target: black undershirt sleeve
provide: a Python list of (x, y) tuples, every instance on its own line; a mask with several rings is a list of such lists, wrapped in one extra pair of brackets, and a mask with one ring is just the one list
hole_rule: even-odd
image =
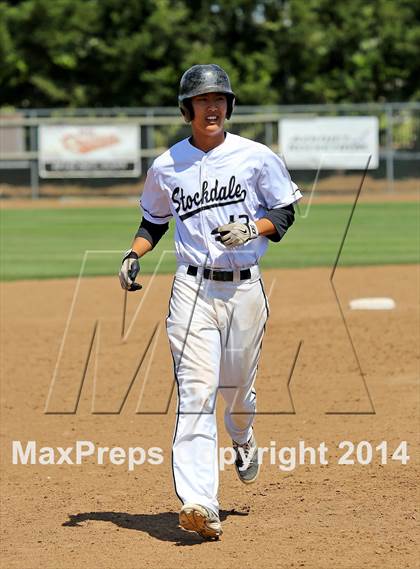
[(290, 226), (294, 223), (294, 210), (293, 203), (289, 205), (284, 207), (268, 210), (266, 214), (263, 215), (263, 218), (267, 219), (272, 222), (276, 229), (276, 233), (271, 235), (267, 235), (267, 238), (271, 241), (275, 242), (279, 242), (283, 237), (287, 231)]
[(135, 237), (141, 237), (145, 239), (151, 243), (152, 247), (155, 247), (156, 245), (166, 232), (169, 227), (169, 223), (157, 224), (150, 222), (143, 217), (140, 224)]

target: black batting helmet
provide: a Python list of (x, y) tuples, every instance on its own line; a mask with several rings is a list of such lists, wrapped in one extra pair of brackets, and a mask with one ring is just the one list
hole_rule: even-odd
[(229, 119), (233, 110), (235, 95), (232, 90), (229, 78), (226, 72), (219, 66), (215, 64), (208, 64), (204, 65), (194, 65), (185, 72), (182, 77), (180, 83), (178, 99), (181, 111), (186, 121), (189, 122), (194, 118), (191, 98), (198, 95), (215, 92), (224, 94), (227, 99), (227, 109), (226, 118)]

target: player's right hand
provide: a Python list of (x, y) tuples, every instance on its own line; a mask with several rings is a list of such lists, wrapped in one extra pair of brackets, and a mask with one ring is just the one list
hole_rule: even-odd
[(140, 270), (140, 266), (137, 253), (130, 249), (125, 254), (122, 261), (122, 265), (119, 274), (119, 278), (121, 286), (124, 290), (132, 291), (139, 290), (143, 287), (134, 281)]

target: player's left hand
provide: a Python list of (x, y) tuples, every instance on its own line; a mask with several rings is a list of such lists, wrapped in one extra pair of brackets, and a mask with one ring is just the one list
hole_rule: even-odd
[(236, 247), (244, 244), (250, 240), (259, 237), (259, 232), (257, 227), (253, 220), (245, 224), (238, 222), (233, 222), (216, 228), (212, 230), (212, 235), (217, 235), (215, 240), (220, 242), (227, 247)]

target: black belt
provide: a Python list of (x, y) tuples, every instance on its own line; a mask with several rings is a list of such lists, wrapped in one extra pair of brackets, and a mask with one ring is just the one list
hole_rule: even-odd
[[(218, 281), (234, 281), (234, 272), (232, 271), (215, 270), (207, 268), (204, 268), (203, 273), (203, 278)], [(251, 271), (249, 268), (240, 270), (240, 280), (245, 280), (251, 278)], [(188, 265), (187, 274), (191, 276), (197, 276), (198, 272), (198, 267), (192, 265)]]

